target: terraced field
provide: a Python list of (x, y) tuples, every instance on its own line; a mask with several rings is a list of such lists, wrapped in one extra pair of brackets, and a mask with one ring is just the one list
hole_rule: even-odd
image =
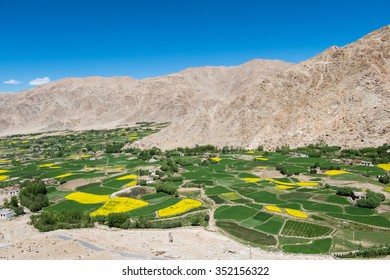
[[(157, 149), (143, 150), (126, 148), (128, 144), (157, 131), (165, 124), (141, 123), (132, 128), (120, 128), (113, 130), (91, 131), (75, 133), (65, 132), (61, 135), (21, 135), (0, 139), (0, 188), (6, 188), (20, 184), (24, 180), (41, 180), (45, 182), (50, 205), (44, 208), (43, 212), (56, 213), (83, 212), (101, 222), (113, 213), (123, 215), (127, 225), (172, 227), (184, 225), (182, 221), (187, 221), (186, 225), (204, 225), (209, 223), (209, 214), (213, 213), (216, 225), (222, 232), (244, 243), (270, 250), (281, 250), (289, 253), (324, 254), (356, 250), (361, 244), (378, 245), (390, 243), (390, 202), (388, 198), (376, 209), (358, 208), (349, 197), (337, 195), (338, 188), (346, 182), (361, 191), (361, 184), (367, 184), (377, 192), (386, 193), (390, 186), (379, 183), (375, 177), (386, 175), (387, 165), (363, 167), (330, 162), (328, 158), (294, 158), (285, 153), (237, 150), (223, 153), (214, 147), (201, 150), (181, 149), (163, 152)], [(309, 171), (315, 164), (329, 165), (336, 169), (314, 173)], [(286, 172), (299, 173), (287, 177), (276, 170), (283, 164)]]

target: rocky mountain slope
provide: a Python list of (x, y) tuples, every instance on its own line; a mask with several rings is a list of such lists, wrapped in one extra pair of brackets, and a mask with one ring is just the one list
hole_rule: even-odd
[(193, 118), (180, 119), (158, 135), (154, 135), (142, 141), (144, 146), (159, 145), (169, 148), (186, 143), (190, 145), (212, 143), (210, 144), (255, 147), (260, 144), (269, 147), (285, 145), (298, 146), (323, 140), (330, 144), (346, 146), (361, 146), (380, 145), (390, 140), (390, 25), (367, 35), (356, 42), (342, 48), (332, 47), (312, 59), (288, 68), (274, 77), (249, 85), (233, 99)]
[(16, 94), (0, 94), (0, 131), (2, 135), (14, 133), (66, 129), (79, 129), (105, 127), (113, 127), (120, 124), (129, 124), (139, 121), (168, 121), (172, 124), (157, 134), (145, 138), (139, 145), (146, 148), (155, 145), (165, 148), (203, 144), (228, 145), (252, 147), (259, 145), (270, 147), (285, 145), (298, 146), (323, 140), (330, 144), (346, 146), (360, 146), (379, 145), (390, 141), (390, 25), (371, 33), (359, 40), (342, 48), (332, 47), (313, 58), (296, 65), (278, 61), (255, 60), (236, 67), (205, 67), (189, 69), (173, 75), (136, 81), (127, 77), (104, 78), (66, 79)]

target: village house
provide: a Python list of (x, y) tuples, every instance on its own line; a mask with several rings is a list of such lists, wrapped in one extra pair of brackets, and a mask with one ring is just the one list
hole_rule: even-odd
[(362, 199), (366, 199), (367, 195), (365, 192), (361, 192), (353, 191), (351, 196), (354, 201), (356, 201)]
[(13, 217), (14, 215), (15, 217), (15, 212), (13, 210), (6, 208), (2, 209), (0, 209), (0, 219), (9, 219)]
[(361, 161), (359, 165), (364, 166), (371, 166), (371, 167), (375, 165), (371, 162), (367, 161)]
[(309, 156), (305, 154), (298, 153), (292, 152), (291, 151), (288, 155), (291, 157), (296, 158), (308, 158)]
[(348, 165), (352, 165), (367, 166), (374, 166), (374, 164), (372, 162), (360, 160), (356, 160), (343, 158), (344, 159), (332, 159), (331, 162), (340, 164), (340, 163)]
[(6, 197), (4, 198), (9, 198), (14, 196), (18, 196), (20, 191), (20, 186), (18, 185), (16, 185), (14, 186), (2, 188), (0, 190), (0, 195), (2, 195)]

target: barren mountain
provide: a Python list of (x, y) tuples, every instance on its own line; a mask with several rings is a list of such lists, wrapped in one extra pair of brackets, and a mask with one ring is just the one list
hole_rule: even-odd
[(209, 144), (254, 147), (260, 144), (269, 147), (285, 145), (298, 146), (323, 140), (330, 144), (356, 147), (361, 146), (380, 145), (390, 141), (390, 25), (367, 35), (356, 42), (342, 48), (332, 47), (312, 59), (290, 67), (273, 77), (259, 82), (250, 83), (244, 90), (235, 92), (235, 98), (225, 103), (221, 103), (206, 112), (199, 114), (194, 118), (186, 118), (180, 119), (158, 134), (147, 138), (141, 143), (144, 147), (154, 145), (170, 148), (183, 145)]
[(116, 77), (112, 78), (92, 77), (82, 79), (78, 78), (69, 78), (15, 94), (0, 94), (0, 130), (2, 135), (14, 133), (57, 130), (66, 129), (79, 129), (109, 127), (126, 124), (131, 124), (138, 121), (149, 121), (172, 122), (187, 117), (194, 117), (200, 113), (206, 112), (218, 104), (227, 102), (235, 97), (236, 92), (244, 90), (246, 86), (273, 76), (292, 65), (281, 61), (254, 60), (237, 67), (205, 67), (190, 69), (171, 75), (137, 81), (128, 77)]
[(4, 135), (14, 133), (66, 129), (79, 129), (103, 127), (113, 127), (119, 124), (129, 124), (139, 121), (167, 121), (173, 123), (160, 132), (143, 139), (139, 145), (146, 147), (155, 145), (165, 148), (203, 144), (228, 145), (254, 147), (261, 145), (272, 147), (284, 145), (298, 146), (323, 140), (330, 144), (346, 146), (360, 146), (379, 145), (390, 141), (390, 25), (372, 33), (353, 43), (342, 48), (332, 47), (311, 59), (296, 65), (278, 61), (255, 60), (236, 67), (205, 67), (189, 69), (176, 74), (137, 81), (127, 77), (105, 78), (66, 79), (15, 94), (0, 94), (0, 133)]

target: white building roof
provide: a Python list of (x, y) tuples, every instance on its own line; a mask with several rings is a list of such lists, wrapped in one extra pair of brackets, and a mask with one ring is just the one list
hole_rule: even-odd
[(13, 214), (14, 212), (13, 210), (6, 208), (2, 209), (0, 209), (0, 215), (6, 215)]

